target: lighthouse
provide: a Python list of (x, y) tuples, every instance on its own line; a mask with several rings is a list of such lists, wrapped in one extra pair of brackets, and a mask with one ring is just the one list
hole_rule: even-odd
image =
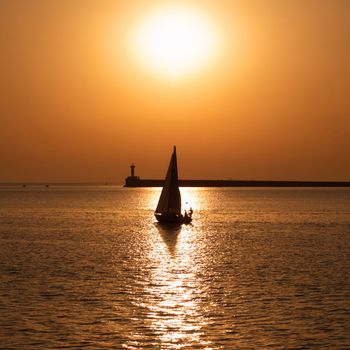
[(133, 162), (130, 166), (130, 172), (131, 170), (130, 176), (128, 176), (125, 180), (125, 187), (137, 187), (137, 184), (139, 180), (139, 176), (135, 176), (135, 169), (136, 167), (134, 163)]
[(136, 167), (134, 163), (133, 162), (130, 166), (131, 172), (131, 176), (130, 177), (134, 178), (135, 176), (135, 167)]

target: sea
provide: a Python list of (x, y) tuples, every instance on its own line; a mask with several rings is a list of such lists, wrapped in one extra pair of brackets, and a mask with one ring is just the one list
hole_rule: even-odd
[(256, 349), (350, 349), (350, 188), (181, 188), (183, 209), (194, 208), (193, 223), (180, 226), (163, 226), (157, 223), (153, 215), (161, 188), (125, 188), (114, 186), (1, 186), (0, 191), (0, 349)]

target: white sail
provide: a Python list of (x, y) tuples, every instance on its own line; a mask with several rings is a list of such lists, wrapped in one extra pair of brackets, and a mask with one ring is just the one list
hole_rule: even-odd
[(175, 214), (173, 215), (181, 214), (181, 196), (178, 185), (178, 174), (177, 165), (176, 148), (174, 145), (174, 150), (171, 158), (165, 181), (158, 204), (156, 209), (156, 213), (163, 214)]

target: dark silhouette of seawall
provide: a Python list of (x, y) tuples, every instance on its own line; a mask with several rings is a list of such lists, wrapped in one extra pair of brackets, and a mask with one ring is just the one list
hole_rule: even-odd
[[(179, 180), (179, 186), (182, 187), (350, 187), (350, 182), (317, 181), (270, 181), (248, 180)], [(164, 180), (152, 179), (141, 179), (135, 176), (133, 177), (129, 176), (125, 181), (124, 187), (162, 187), (164, 183)]]
[[(270, 181), (248, 180), (179, 180), (179, 186), (182, 187), (350, 187), (350, 182), (310, 181)], [(164, 183), (164, 180), (154, 179), (142, 179), (138, 176), (135, 175), (135, 165), (133, 162), (130, 166), (130, 175), (125, 180), (124, 187), (163, 187)]]

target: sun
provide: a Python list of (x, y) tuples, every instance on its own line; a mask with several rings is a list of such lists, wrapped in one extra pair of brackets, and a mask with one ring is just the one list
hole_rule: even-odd
[(210, 17), (191, 7), (168, 6), (155, 9), (147, 14), (135, 27), (132, 33), (131, 45), (132, 51), (138, 62), (151, 71), (172, 79), (177, 79), (189, 76), (194, 73), (207, 67), (218, 53), (219, 49), (219, 38), (218, 31)]

